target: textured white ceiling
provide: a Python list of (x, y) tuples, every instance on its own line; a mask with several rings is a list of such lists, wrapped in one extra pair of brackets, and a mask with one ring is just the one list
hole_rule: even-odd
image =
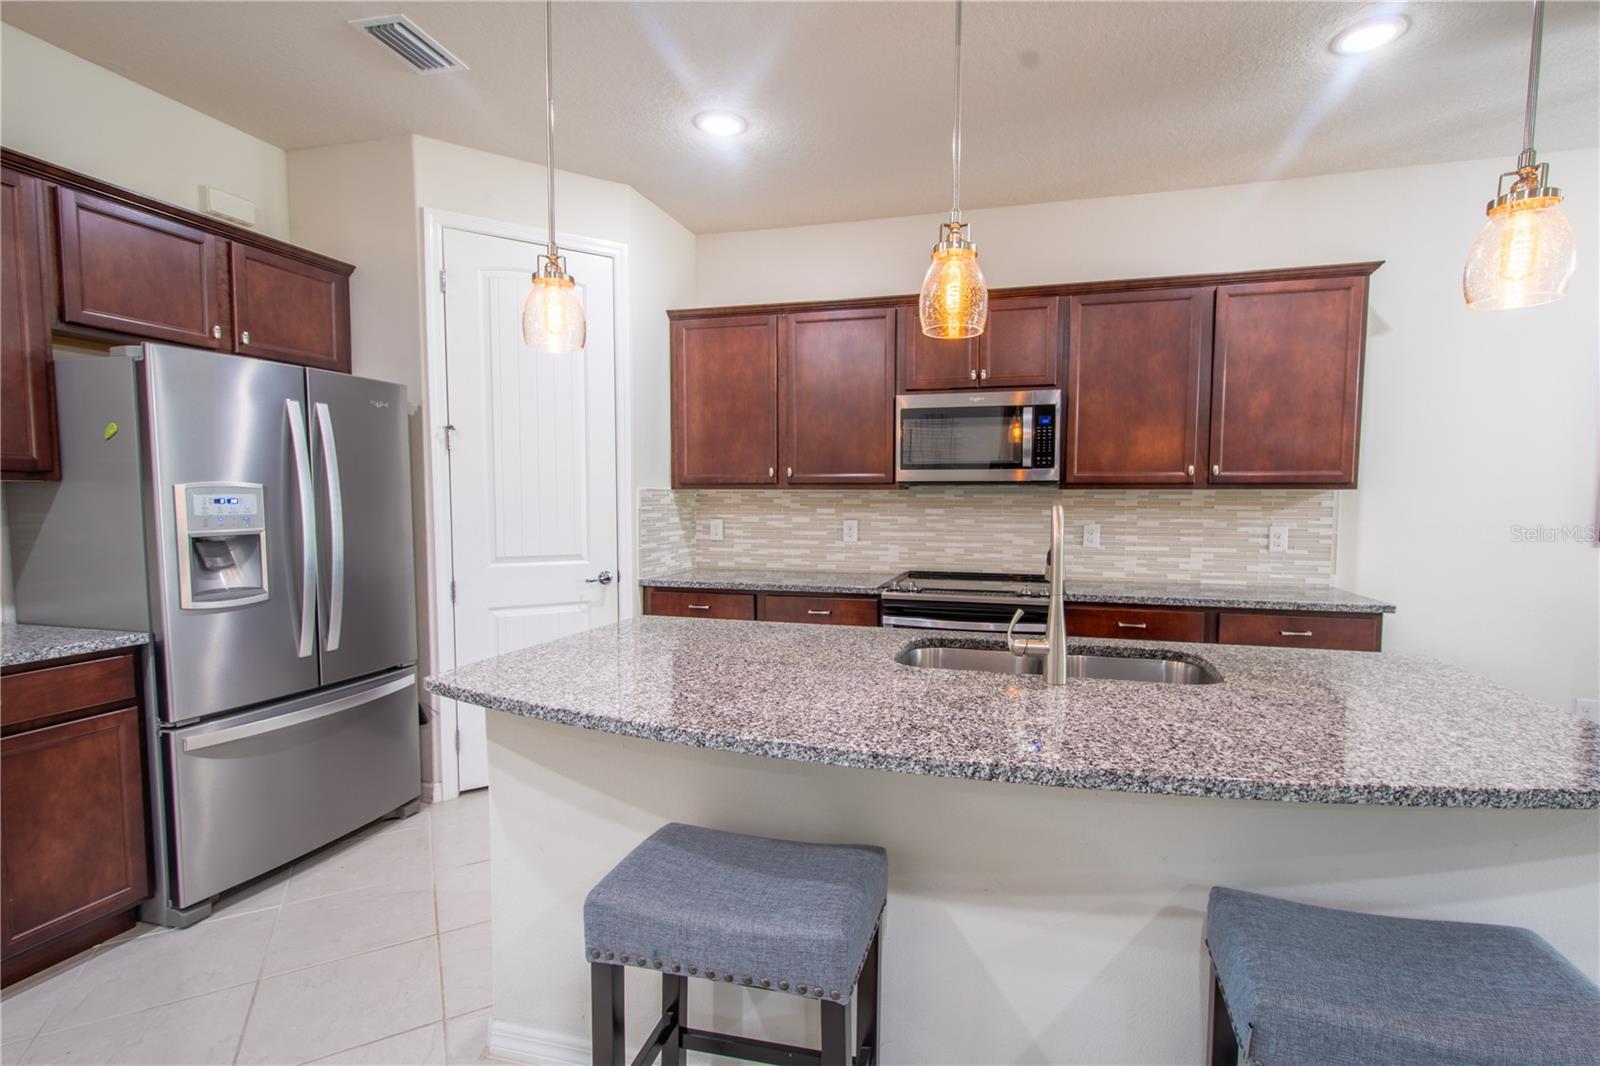
[[(1338, 29), (1382, 8), (1355, 3), (981, 2), (967, 5), (965, 206), (979, 207), (1172, 189), (1489, 156), (1512, 160), (1519, 147), (1530, 3), (1421, 3), (1404, 6), (1413, 28), (1395, 44), (1367, 57), (1335, 57), (1326, 46)], [(946, 3), (567, 3), (556, 4), (557, 159), (562, 168), (631, 184), (697, 233), (929, 212), (947, 207), (953, 5)], [(6, 2), (3, 20), (288, 150), (412, 132), (521, 158), (543, 161), (541, 3), (379, 2)], [(1546, 151), (1596, 145), (1600, 119), (1600, 2), (1549, 4), (1538, 146)], [(466, 73), (418, 76), (346, 20), (404, 11), (472, 68)], [(720, 141), (694, 130), (689, 119), (707, 107), (735, 110), (751, 120), (745, 136)]]

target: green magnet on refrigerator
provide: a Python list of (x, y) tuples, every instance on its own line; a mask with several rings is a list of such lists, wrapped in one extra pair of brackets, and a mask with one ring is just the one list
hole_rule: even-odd
[(107, 441), (111, 440), (119, 431), (120, 427), (117, 422), (111, 421), (106, 424), (103, 433), (103, 439)]

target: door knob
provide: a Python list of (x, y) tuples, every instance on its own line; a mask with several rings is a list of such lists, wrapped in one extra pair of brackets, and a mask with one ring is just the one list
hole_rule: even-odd
[(597, 583), (603, 585), (609, 584), (614, 580), (614, 576), (610, 570), (602, 570), (595, 578), (585, 579), (585, 583)]

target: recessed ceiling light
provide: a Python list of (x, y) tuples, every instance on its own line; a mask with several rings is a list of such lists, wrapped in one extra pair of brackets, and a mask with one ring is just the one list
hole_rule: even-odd
[(748, 125), (744, 118), (734, 113), (723, 111), (706, 111), (695, 116), (693, 121), (695, 126), (702, 131), (715, 136), (735, 136), (744, 132)]
[(1372, 51), (1391, 43), (1408, 30), (1408, 20), (1403, 16), (1396, 15), (1370, 19), (1349, 28), (1334, 38), (1330, 46), (1335, 53), (1346, 55), (1360, 54)]

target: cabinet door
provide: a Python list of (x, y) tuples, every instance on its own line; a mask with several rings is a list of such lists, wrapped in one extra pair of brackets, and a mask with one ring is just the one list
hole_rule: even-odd
[(63, 322), (135, 336), (203, 348), (223, 348), (223, 238), (158, 215), (72, 189), (56, 189)]
[(51, 347), (48, 305), (43, 276), (44, 204), (42, 183), (36, 178), (7, 169), (0, 169), (0, 285), (3, 289), (3, 332), (0, 336), (0, 473), (34, 480), (56, 475), (56, 445), (51, 377)]
[(1065, 398), (1067, 427), (1063, 469), (1064, 484), (1186, 485), (1195, 483), (1202, 458), (1201, 426), (1209, 370), (1213, 288), (1076, 295), (1069, 302), (1069, 346)]
[(1353, 489), (1356, 481), (1361, 382), (1368, 280), (1366, 276), (1228, 285), (1218, 287), (1211, 398), (1208, 481), (1213, 484), (1312, 484)]
[(139, 709), (128, 708), (5, 737), (0, 743), (0, 867), (0, 951), (10, 956), (93, 920), (134, 906), (149, 895)]
[(672, 355), (673, 486), (777, 485), (778, 449), (778, 381), (777, 316), (759, 315), (734, 317), (678, 320), (674, 325)]
[(349, 280), (343, 273), (329, 271), (277, 253), (235, 242), (230, 246), (234, 352), (323, 369), (349, 372), (351, 358)]
[(797, 313), (784, 316), (780, 330), (780, 456), (786, 484), (884, 485), (894, 482), (895, 312), (891, 307)]
[(982, 387), (1031, 388), (1050, 388), (1059, 385), (1062, 335), (1060, 319), (1060, 297), (1001, 297), (990, 301), (986, 328), (980, 339), (979, 380)]
[(948, 340), (929, 337), (922, 333), (916, 307), (898, 309), (900, 384), (901, 391), (931, 391), (973, 389), (977, 387), (979, 364), (979, 338), (963, 340)]

